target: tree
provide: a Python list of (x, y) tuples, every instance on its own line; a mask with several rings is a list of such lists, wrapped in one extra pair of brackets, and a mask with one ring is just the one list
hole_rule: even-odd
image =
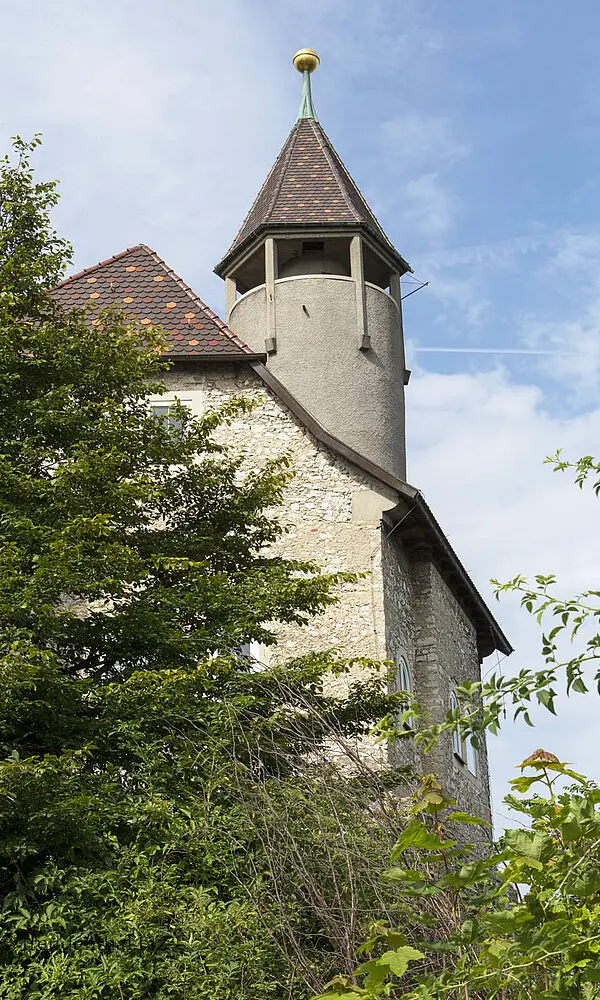
[[(419, 914), (424, 897), (437, 901), (439, 913), (450, 912), (451, 922), (434, 921), (426, 934), (407, 934), (406, 924), (395, 927), (379, 923), (361, 950), (369, 956), (350, 976), (336, 976), (321, 1000), (379, 1000), (384, 997), (408, 1000), (440, 1000), (444, 998), (479, 998), (509, 1000), (593, 998), (600, 995), (600, 789), (546, 751), (537, 751), (520, 765), (525, 773), (511, 781), (513, 790), (504, 802), (527, 821), (521, 826), (506, 830), (497, 849), (484, 858), (474, 859), (457, 847), (448, 830), (473, 819), (456, 813), (443, 817), (451, 803), (444, 800), (414, 818), (402, 833), (391, 855), (395, 865), (384, 874), (409, 909)], [(556, 781), (568, 778), (573, 784), (560, 788)], [(534, 796), (519, 798), (533, 788)]]
[[(350, 746), (389, 705), (380, 674), (353, 687), (344, 701), (327, 694), (324, 676), (350, 667), (328, 653), (261, 670), (234, 651), (252, 639), (270, 645), (277, 622), (303, 623), (329, 605), (348, 576), (321, 574), (314, 565), (267, 554), (282, 528), (272, 511), (279, 504), (291, 472), (286, 456), (257, 470), (215, 439), (213, 432), (250, 404), (242, 398), (196, 420), (180, 407), (173, 422), (157, 419), (148, 411), (146, 396), (161, 392), (160, 330), (141, 331), (116, 310), (60, 312), (48, 294), (70, 260), (70, 249), (53, 231), (49, 214), (58, 197), (54, 183), (36, 183), (29, 162), (33, 144), (16, 139), (16, 163), (5, 158), (0, 169), (0, 829), (0, 994), (8, 999), (157, 998), (302, 997), (323, 982), (340, 958), (340, 941), (350, 955), (363, 924), (338, 918), (355, 889), (349, 871), (365, 875), (355, 901), (367, 913), (386, 902), (373, 874), (397, 833), (395, 807), (386, 811), (386, 776), (337, 767), (318, 750), (336, 738)], [(319, 828), (327, 828), (332, 851), (308, 877), (307, 859), (318, 855)], [(316, 785), (331, 792), (308, 811)], [(277, 828), (286, 850), (270, 850)]]
[[(361, 949), (369, 957), (349, 975), (335, 976), (321, 998), (345, 1000), (392, 998), (411, 1000), (486, 998), (560, 1000), (600, 997), (600, 788), (549, 753), (540, 749), (523, 761), (504, 803), (518, 815), (519, 826), (507, 830), (490, 856), (474, 858), (455, 842), (456, 826), (477, 822), (476, 818), (451, 811), (452, 805), (437, 788), (427, 788), (413, 800), (412, 818), (390, 854), (394, 865), (385, 875), (411, 913), (419, 913), (424, 898), (437, 901), (438, 914), (450, 914), (450, 920), (434, 922), (429, 930), (410, 933), (410, 924), (379, 923)], [(591, 590), (568, 600), (554, 595), (554, 576), (537, 576), (532, 584), (519, 576), (505, 584), (496, 583), (498, 593), (519, 592), (523, 607), (544, 626), (541, 645), (543, 669), (524, 669), (515, 677), (494, 676), (487, 682), (461, 688), (461, 706), (438, 727), (423, 726), (417, 738), (430, 746), (442, 731), (458, 729), (468, 738), (482, 728), (498, 729), (502, 700), (509, 697), (515, 717), (532, 724), (527, 711), (533, 698), (553, 713), (560, 685), (569, 694), (586, 694), (591, 675), (600, 692), (598, 619), (600, 591)], [(600, 463), (589, 456), (570, 463), (557, 454), (548, 460), (557, 471), (575, 470), (575, 481), (581, 488), (591, 479), (595, 494), (600, 496)], [(392, 721), (389, 716), (380, 729), (394, 737)], [(571, 648), (581, 635), (582, 649)]]

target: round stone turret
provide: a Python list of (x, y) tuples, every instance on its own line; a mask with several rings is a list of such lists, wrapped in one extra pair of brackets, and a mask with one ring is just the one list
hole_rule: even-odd
[(303, 94), (299, 117), (227, 255), (215, 269), (226, 281), (226, 320), (233, 331), (257, 353), (268, 352), (268, 368), (328, 432), (390, 474), (406, 479), (404, 404), (404, 387), (407, 380), (402, 329), (400, 278), (410, 267), (389, 241), (316, 118), (310, 90), (310, 73), (319, 63), (313, 50), (301, 50), (295, 63), (303, 73)]

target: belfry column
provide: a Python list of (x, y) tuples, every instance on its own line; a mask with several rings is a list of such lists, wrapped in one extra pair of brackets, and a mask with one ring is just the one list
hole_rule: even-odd
[(392, 272), (390, 276), (390, 295), (396, 304), (398, 313), (398, 343), (402, 358), (402, 363), (404, 367), (404, 375), (403, 382), (405, 386), (408, 385), (411, 372), (406, 369), (404, 337), (403, 328), (402, 303), (401, 280), (399, 272)]
[(237, 296), (237, 283), (234, 277), (227, 277), (225, 280), (225, 294), (226, 316), (226, 322), (229, 323), (231, 312), (236, 302)]
[(275, 241), (271, 236), (265, 239), (265, 278), (266, 300), (266, 326), (265, 349), (268, 354), (276, 353), (276, 317), (275, 294), (275, 282), (277, 275), (277, 247)]
[(370, 348), (371, 344), (368, 329), (365, 282), (364, 277), (364, 265), (362, 239), (360, 235), (356, 235), (351, 239), (350, 250), (351, 276), (355, 284), (358, 343), (359, 349), (366, 350)]

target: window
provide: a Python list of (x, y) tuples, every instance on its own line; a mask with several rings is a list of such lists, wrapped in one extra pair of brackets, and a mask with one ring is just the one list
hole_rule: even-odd
[[(408, 696), (412, 695), (413, 688), (411, 674), (406, 660), (403, 655), (396, 656), (396, 666), (397, 670), (396, 677), (396, 690), (399, 692), (405, 692)], [(400, 715), (411, 708), (411, 697), (401, 698), (399, 709)], [(408, 717), (403, 724), (404, 728), (410, 730), (414, 728), (415, 720)]]
[(254, 664), (259, 665), (261, 662), (261, 644), (254, 640), (240, 646), (234, 651), (239, 657), (252, 662)]
[[(459, 757), (461, 761), (464, 761), (463, 750), (463, 743), (459, 729), (452, 732), (452, 751)], [(458, 698), (453, 690), (450, 695), (450, 710), (453, 712), (458, 712), (459, 708)]]
[(477, 748), (471, 741), (471, 736), (464, 743), (467, 767), (471, 774), (477, 777), (478, 771), (477, 763), (478, 753)]
[[(464, 738), (459, 730), (452, 732), (452, 749), (454, 754), (459, 758), (461, 762), (466, 764), (468, 770), (473, 776), (477, 776), (478, 772), (478, 753), (477, 746), (471, 741), (477, 737), (470, 737)], [(450, 710), (453, 712), (458, 712), (460, 706), (456, 695), (453, 690), (450, 695)]]
[(397, 659), (397, 676), (398, 690), (407, 692), (408, 694), (412, 693), (412, 685), (411, 678), (407, 662), (404, 656), (400, 655)]
[(304, 241), (302, 245), (302, 254), (320, 254), (324, 253), (324, 241), (314, 241)]
[(191, 405), (189, 401), (176, 398), (169, 400), (151, 401), (148, 405), (153, 416), (158, 419), (165, 420), (169, 426), (175, 429), (181, 427), (181, 422), (177, 415), (176, 408), (176, 404), (178, 403), (187, 410), (191, 410)]

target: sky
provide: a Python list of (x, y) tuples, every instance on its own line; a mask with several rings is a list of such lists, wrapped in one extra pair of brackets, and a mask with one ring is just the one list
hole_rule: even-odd
[[(3, 2), (0, 44), (0, 134), (6, 150), (12, 135), (44, 134), (36, 160), (39, 177), (60, 179), (62, 197), (55, 224), (74, 244), (77, 270), (138, 243), (148, 243), (222, 316), (224, 294), (212, 267), (223, 256), (296, 117), (301, 81), (290, 62), (297, 48), (315, 47), (323, 60), (312, 82), (318, 117), (393, 242), (414, 269), (414, 281), (430, 283), (403, 303), (408, 363), (413, 372), (407, 395), (409, 481), (421, 488), (454, 546), (516, 649), (502, 670), (540, 665), (538, 628), (511, 598), (496, 602), (488, 579), (555, 572), (564, 596), (599, 585), (598, 501), (543, 463), (559, 447), (567, 457), (600, 453), (600, 67), (597, 56), (600, 10), (597, 0), (581, 0), (568, 12), (556, 0), (543, 4), (482, 0), (193, 0), (57, 0), (51, 5), (32, 0)], [(501, 802), (516, 762), (538, 747), (549, 749), (600, 781), (597, 695), (561, 699), (558, 720), (542, 710), (534, 711), (535, 729), (506, 724), (501, 737), (490, 740), (495, 818), (500, 829), (507, 811)]]

